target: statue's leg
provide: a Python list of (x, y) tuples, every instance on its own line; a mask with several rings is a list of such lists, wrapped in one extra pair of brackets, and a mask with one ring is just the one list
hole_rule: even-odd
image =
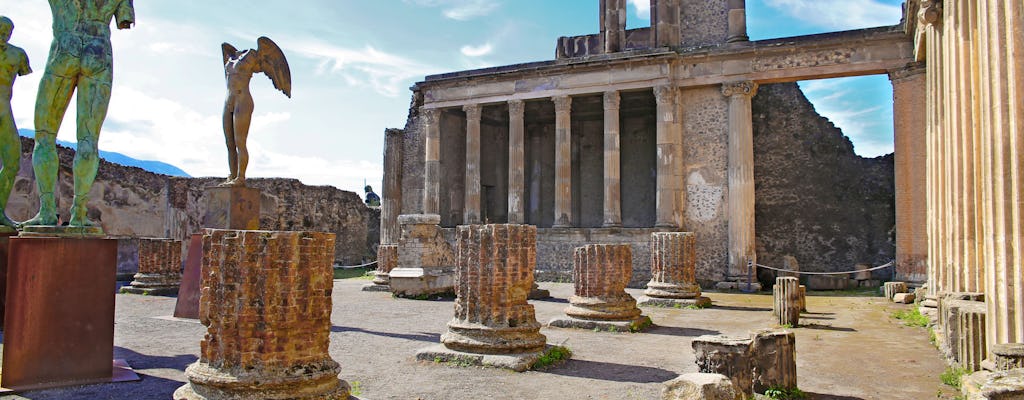
[(223, 114), (223, 130), (225, 138), (228, 156), (229, 168), (230, 174), (224, 184), (228, 184), (237, 177), (237, 170), (238, 166), (237, 161), (237, 149), (235, 144), (233, 108), (233, 104), (230, 100), (226, 102)]
[(56, 136), (77, 83), (77, 60), (57, 53), (51, 53), (51, 59), (41, 80), (35, 108), (35, 143), (33, 151), (32, 164), (40, 200), (40, 209), (36, 216), (20, 224), (24, 226), (38, 225), (51, 226), (57, 224), (56, 207), (54, 193), (59, 164), (56, 148)]
[(238, 166), (237, 175), (234, 182), (237, 186), (245, 186), (245, 175), (249, 158), (247, 148), (247, 138), (250, 126), (253, 110), (253, 102), (251, 97), (239, 99), (236, 104), (236, 108), (234, 114), (234, 130), (235, 138), (234, 142), (237, 149), (237, 162)]
[(0, 107), (0, 157), (2, 157), (2, 169), (0, 169), (0, 225), (14, 228), (17, 224), (6, 215), (5, 209), (15, 180), (20, 167), (21, 143), (13, 117), (13, 113), (8, 101)]
[(101, 73), (100, 77), (83, 77), (80, 83), (77, 104), (78, 109), (77, 144), (73, 167), (74, 175), (74, 198), (71, 211), (70, 226), (96, 226), (87, 217), (87, 205), (90, 191), (96, 177), (99, 164), (98, 143), (100, 132), (108, 110), (111, 90), (109, 75), (104, 77)]

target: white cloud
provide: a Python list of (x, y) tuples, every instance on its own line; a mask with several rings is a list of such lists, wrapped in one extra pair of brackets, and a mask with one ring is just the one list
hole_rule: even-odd
[(473, 46), (467, 45), (462, 47), (460, 50), (462, 54), (468, 57), (479, 57), (487, 55), (493, 53), (493, 48), (492, 44), (488, 42), (478, 46)]
[(360, 49), (340, 47), (313, 39), (298, 39), (290, 41), (290, 48), (296, 52), (321, 61), (316, 70), (318, 74), (335, 73), (340, 75), (348, 85), (372, 87), (378, 94), (393, 97), (406, 93), (408, 80), (420, 78), (438, 69), (397, 55), (381, 51), (371, 46)]
[(500, 6), (502, 2), (495, 0), (405, 0), (406, 2), (428, 7), (439, 7), (443, 8), (442, 14), (447, 18), (462, 21), (488, 15)]
[(650, 20), (650, 0), (628, 0), (628, 4), (633, 5), (636, 9), (636, 15), (639, 19), (646, 20)]
[[(763, 0), (767, 6), (784, 13), (803, 22), (816, 26), (833, 30), (855, 29), (860, 28), (893, 25), (899, 22), (902, 10), (899, 5), (884, 4), (876, 0), (852, 0), (832, 1), (810, 0)], [(629, 0), (635, 2), (640, 0)]]

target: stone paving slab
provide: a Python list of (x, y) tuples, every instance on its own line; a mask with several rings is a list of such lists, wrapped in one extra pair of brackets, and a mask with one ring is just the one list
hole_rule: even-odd
[[(572, 360), (548, 370), (516, 373), (494, 368), (463, 368), (415, 360), (416, 350), (438, 343), (453, 315), (453, 302), (395, 299), (388, 293), (360, 291), (367, 279), (335, 280), (330, 355), (341, 364), (341, 377), (353, 385), (353, 392), (363, 399), (441, 400), (446, 399), (660, 399), (662, 384), (684, 373), (697, 372), (691, 341), (702, 334), (748, 335), (751, 330), (772, 326), (771, 295), (705, 293), (715, 304), (708, 309), (643, 308), (655, 325), (641, 333), (613, 333), (571, 329), (543, 328), (549, 344), (568, 346), (573, 352)], [(913, 306), (889, 303), (882, 297), (822, 297), (810, 292), (807, 299), (809, 312), (802, 315), (804, 327), (796, 328), (799, 387), (816, 399), (848, 400), (863, 399), (935, 399), (938, 391), (950, 400), (955, 392), (937, 379), (946, 367), (922, 328), (906, 327), (888, 317), (891, 312)], [(185, 381), (184, 368), (196, 360), (205, 327), (194, 322), (156, 319), (173, 313), (175, 298), (118, 294), (115, 318), (115, 358), (126, 359), (141, 377), (142, 381), (30, 392), (0, 399), (58, 400), (99, 399), (167, 400)], [(541, 322), (563, 315), (573, 285), (541, 282), (541, 287), (552, 292), (553, 299), (532, 302)], [(637, 298), (642, 290), (626, 290)]]

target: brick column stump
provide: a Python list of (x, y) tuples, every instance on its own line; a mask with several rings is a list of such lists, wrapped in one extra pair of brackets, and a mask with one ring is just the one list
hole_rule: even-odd
[(181, 240), (165, 239), (155, 239), (141, 238), (139, 242), (138, 256), (139, 260), (139, 269), (130, 284), (120, 289), (121, 293), (152, 295), (174, 295), (178, 293), (182, 278), (182, 244)]
[(638, 304), (642, 306), (647, 305), (670, 307), (683, 307), (690, 306), (705, 307), (711, 305), (711, 299), (701, 296), (701, 289), (696, 280), (695, 249), (696, 245), (695, 234), (690, 232), (660, 232), (652, 234), (651, 246), (652, 260), (651, 274), (652, 278), (648, 284), (643, 296), (638, 299)]
[(563, 328), (596, 329), (603, 331), (639, 331), (651, 325), (650, 318), (643, 315), (636, 305), (636, 300), (626, 292), (625, 288), (632, 276), (632, 251), (630, 245), (589, 245), (575, 249), (573, 274), (575, 290), (575, 295), (569, 298), (570, 306), (565, 309), (566, 316), (553, 318), (548, 325)]
[(456, 361), (473, 365), (484, 365), (521, 371), (528, 369), (540, 358), (546, 347), (546, 337), (540, 333), (541, 326), (536, 319), (533, 305), (528, 304), (527, 296), (533, 283), (535, 264), (536, 230), (535, 226), (506, 224), (459, 226), (457, 232), (456, 286), (455, 316), (448, 324), (448, 330), (441, 338), (441, 344), (417, 351), (417, 359), (428, 361)]
[(378, 246), (378, 253), (377, 266), (372, 283), (363, 286), (362, 291), (390, 291), (390, 280), (389, 273), (398, 265), (398, 245), (387, 245), (383, 244)]
[(328, 354), (333, 281), (332, 263), (335, 235), (330, 233), (265, 231), (204, 230), (203, 271), (199, 321), (209, 328), (201, 342), (200, 359), (186, 369), (187, 383), (174, 393), (175, 400), (296, 399), (349, 399), (349, 385), (338, 377), (340, 366)]

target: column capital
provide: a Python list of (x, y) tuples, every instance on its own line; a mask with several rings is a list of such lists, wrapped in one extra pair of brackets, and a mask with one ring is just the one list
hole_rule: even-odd
[(674, 103), (676, 99), (676, 95), (678, 91), (678, 87), (671, 85), (655, 86), (653, 90), (656, 101), (657, 104), (661, 105)]
[(888, 76), (892, 82), (897, 82), (920, 76), (927, 72), (926, 65), (922, 62), (914, 62), (906, 65), (905, 67), (901, 68), (892, 69), (888, 71)]
[(724, 83), (722, 86), (722, 94), (727, 97), (739, 96), (753, 97), (756, 93), (759, 86), (756, 82), (750, 81), (741, 81), (739, 82)]
[(604, 110), (608, 110), (619, 109), (621, 104), (621, 97), (619, 91), (606, 91), (603, 95)]
[(525, 102), (520, 99), (514, 99), (507, 102), (509, 109), (510, 115), (516, 115), (520, 116), (524, 114), (525, 110)]
[(572, 97), (567, 95), (553, 96), (552, 99), (553, 103), (554, 101), (556, 113), (567, 112), (571, 112)]
[(478, 121), (481, 119), (481, 113), (482, 107), (478, 104), (468, 104), (463, 106), (463, 110), (466, 114), (467, 120), (471, 120)]
[(439, 118), (440, 110), (434, 109), (423, 108), (421, 112), (425, 124), (429, 125), (433, 125), (437, 124)]
[(921, 0), (920, 7), (918, 14), (918, 17), (920, 24), (925, 26), (930, 25), (935, 25), (941, 22), (943, 11), (942, 0)]

